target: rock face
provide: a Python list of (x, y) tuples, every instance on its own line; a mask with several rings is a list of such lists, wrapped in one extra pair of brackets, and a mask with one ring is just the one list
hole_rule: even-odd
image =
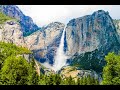
[(67, 67), (63, 67), (59, 73), (63, 78), (68, 77), (72, 76), (70, 77), (75, 78), (73, 79), (77, 81), (77, 77), (78, 78), (84, 77), (89, 75), (92, 77), (93, 77), (97, 79), (98, 77), (97, 73), (95, 71), (87, 70), (80, 70), (74, 67), (70, 66), (65, 66)]
[(28, 36), (24, 37), (23, 34), (21, 26), (16, 20), (12, 19), (7, 21), (2, 24), (0, 24), (0, 41), (8, 42), (13, 43), (17, 45), (26, 47), (30, 50), (32, 50), (34, 54), (33, 54), (35, 58), (36, 59), (41, 62), (45, 62), (46, 61), (50, 63), (51, 64), (53, 64), (53, 59), (55, 55), (56, 51), (56, 50), (59, 45), (63, 30), (65, 25), (59, 22), (55, 22), (51, 23), (45, 27), (42, 28), (42, 29), (35, 32)]
[(117, 20), (113, 20), (118, 34), (119, 36), (119, 42), (120, 40), (120, 20), (119, 19)]
[(26, 45), (24, 41), (23, 32), (22, 33), (21, 28), (19, 24), (19, 23), (13, 20), (9, 20), (3, 24), (0, 24), (0, 41), (8, 42), (13, 43), (19, 46), (24, 46), (25, 48)]
[(55, 23), (50, 23), (48, 26), (44, 27), (40, 30), (35, 32), (29, 36), (25, 37), (25, 39), (26, 43), (31, 50), (37, 50), (41, 48), (41, 49), (45, 49), (45, 47), (46, 47), (51, 44), (53, 44), (51, 43), (55, 40), (54, 39), (58, 38), (60, 33), (62, 33), (63, 27), (64, 29), (64, 24), (57, 22), (53, 22)]
[[(118, 38), (118, 34), (116, 30), (115, 26), (112, 19), (109, 15), (109, 13), (102, 10), (98, 10), (91, 15), (87, 15), (79, 18), (73, 19), (67, 24), (66, 33), (66, 41), (67, 45), (66, 50), (66, 54), (70, 56), (77, 55), (77, 56), (81, 54), (83, 55), (80, 57), (84, 57), (84, 54), (87, 52), (92, 52), (93, 50), (93, 53), (90, 53), (89, 56), (86, 61), (89, 62), (89, 66), (90, 64), (89, 59), (94, 55), (95, 59), (96, 58), (101, 60), (96, 64), (100, 65), (99, 64), (103, 65), (104, 64), (100, 61), (103, 60), (105, 55), (109, 52), (115, 51), (113, 52), (118, 52), (120, 49), (119, 45), (120, 45)], [(77, 60), (75, 61), (77, 62)], [(78, 62), (80, 64), (79, 62), (80, 60)]]
[(25, 37), (25, 40), (28, 48), (34, 52), (34, 55), (37, 60), (41, 62), (45, 62), (46, 61), (50, 63), (51, 64), (53, 64), (53, 59), (55, 55), (57, 47), (59, 46), (61, 35), (62, 37), (62, 32), (64, 28), (64, 24), (63, 24), (59, 22), (55, 22), (51, 23), (45, 27), (44, 27), (40, 30), (35, 32), (29, 36)]
[(43, 30), (39, 30), (30, 35), (26, 37), (23, 37), (23, 31), (22, 33), (21, 28), (19, 24), (19, 23), (14, 20), (10, 20), (6, 22), (5, 23), (0, 25), (0, 41), (3, 41), (13, 43), (19, 46), (23, 46), (28, 48), (28, 49), (33, 51), (34, 52), (34, 56), (38, 61), (43, 62), (47, 61), (51, 64), (53, 64), (53, 59), (55, 55), (57, 47), (59, 46), (61, 35), (62, 37), (62, 32), (64, 28), (64, 24), (57, 22), (50, 23), (49, 25), (43, 28), (41, 29)]
[(118, 43), (118, 35), (116, 31), (116, 29), (114, 25), (113, 21), (107, 12), (103, 11), (104, 10), (100, 10), (96, 12), (95, 12), (91, 15), (89, 15), (82, 17), (74, 19), (70, 21), (69, 22), (67, 25), (66, 31), (67, 47), (68, 45), (66, 53), (69, 55), (74, 55), (75, 53), (79, 53), (77, 54), (93, 51), (96, 49), (104, 49), (106, 51), (111, 48), (112, 49), (111, 47), (113, 47), (113, 43)]
[(71, 65), (79, 65), (79, 68), (82, 69), (88, 69), (86, 70), (92, 69), (98, 72), (101, 72), (102, 70), (102, 68), (105, 64), (104, 58), (108, 53), (113, 51), (117, 53), (120, 49), (119, 37), (112, 19), (109, 15), (109, 13), (102, 10), (98, 10), (91, 15), (86, 15), (86, 16), (74, 19), (73, 19), (67, 24), (66, 33), (66, 41), (67, 45), (66, 50), (66, 54), (70, 56), (74, 56), (71, 59)]
[(19, 20), (20, 24), (22, 29), (21, 29), (24, 33), (22, 34), (27, 35), (39, 29), (40, 29), (33, 21), (31, 17), (27, 16), (25, 16), (22, 12), (17, 6), (13, 5), (0, 5), (0, 11), (9, 16), (18, 20)]

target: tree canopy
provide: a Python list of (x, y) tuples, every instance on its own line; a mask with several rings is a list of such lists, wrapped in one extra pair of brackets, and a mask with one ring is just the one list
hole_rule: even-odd
[(107, 63), (105, 67), (103, 69), (103, 79), (102, 84), (105, 85), (120, 85), (120, 55), (116, 55), (113, 51), (112, 53), (109, 53), (105, 58), (105, 59)]

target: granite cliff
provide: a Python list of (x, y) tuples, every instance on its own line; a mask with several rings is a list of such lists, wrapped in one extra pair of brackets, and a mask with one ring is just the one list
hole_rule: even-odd
[(51, 64), (53, 64), (54, 61), (53, 60), (56, 53), (56, 50), (59, 45), (61, 36), (62, 36), (62, 32), (64, 28), (64, 24), (59, 22), (54, 22), (52, 23), (51, 23), (45, 27), (41, 28), (41, 30), (37, 31), (30, 35), (26, 37), (25, 36), (25, 41), (27, 45), (28, 48), (33, 51), (35, 59), (36, 59), (41, 62), (42, 62), (42, 63), (46, 61), (50, 63)]
[[(30, 17), (26, 16), (21, 12), (17, 6), (11, 5), (0, 5), (0, 11), (6, 15), (16, 19), (16, 20), (13, 19), (5, 21), (3, 24), (0, 24), (0, 41), (2, 41), (14, 43), (18, 45), (26, 47), (33, 52), (33, 55), (36, 60), (42, 63), (47, 62), (52, 65), (54, 62), (54, 56), (56, 55), (56, 51), (59, 45), (60, 45), (60, 40), (64, 29), (65, 27), (64, 47), (65, 54), (71, 57), (67, 60), (71, 66), (76, 66), (80, 69), (89, 70), (91, 69), (97, 71), (97, 72), (101, 72), (102, 68), (105, 64), (104, 58), (108, 53), (109, 52), (113, 52), (113, 51), (117, 53), (120, 49), (120, 38), (119, 29), (116, 27), (119, 26), (119, 23), (115, 24), (109, 14), (109, 13), (102, 10), (95, 11), (92, 15), (88, 15), (70, 20), (66, 26), (66, 29), (64, 24), (59, 22), (53, 22), (44, 27), (40, 28), (35, 24), (34, 24), (32, 19)], [(27, 34), (29, 33), (30, 35)]]
[(113, 20), (110, 16), (109, 13), (102, 10), (98, 10), (91, 15), (87, 15), (79, 18), (73, 19), (67, 24), (66, 33), (66, 39), (67, 47), (65, 47), (66, 53), (66, 54), (70, 56), (76, 56), (74, 57), (76, 58), (72, 57), (71, 63), (72, 65), (76, 63), (77, 64), (82, 64), (81, 68), (88, 69), (92, 69), (97, 70), (96, 66), (97, 67), (98, 65), (100, 70), (101, 69), (102, 71), (102, 66), (106, 65), (105, 64), (104, 60), (104, 56), (108, 54), (108, 52), (113, 52), (113, 51), (117, 53), (120, 49), (119, 36), (115, 26), (113, 22)]

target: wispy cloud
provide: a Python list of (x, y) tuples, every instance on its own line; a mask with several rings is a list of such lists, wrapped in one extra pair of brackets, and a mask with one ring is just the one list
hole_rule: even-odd
[(42, 26), (50, 23), (51, 22), (58, 21), (66, 24), (68, 21), (74, 18), (77, 18), (85, 15), (92, 14), (93, 12), (101, 9), (109, 12), (110, 16), (115, 19), (119, 19), (120, 17), (120, 12), (119, 14), (120, 6), (120, 5), (17, 5), (23, 12), (24, 14), (33, 18), (33, 20), (37, 25)]

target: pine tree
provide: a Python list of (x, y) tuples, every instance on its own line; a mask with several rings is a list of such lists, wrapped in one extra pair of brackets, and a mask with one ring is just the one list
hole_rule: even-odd
[(87, 85), (87, 81), (86, 83), (87, 79), (86, 76), (83, 76), (82, 80), (83, 79), (82, 85)]
[(66, 79), (66, 80), (67, 83), (65, 84), (70, 85), (74, 85), (75, 83), (75, 82), (71, 76), (67, 78)]
[(30, 62), (31, 72), (31, 74), (29, 78), (29, 84), (32, 85), (39, 85), (40, 78), (36, 71), (35, 66), (35, 60), (33, 58)]
[(64, 78), (64, 80), (63, 78), (60, 84), (61, 85), (68, 85), (68, 83), (66, 79), (68, 78)]
[[(120, 64), (120, 56), (118, 56), (113, 53), (109, 53), (106, 57), (105, 55), (105, 59), (107, 63), (105, 67), (103, 69), (103, 79), (102, 84), (105, 85), (113, 85), (117, 83), (119, 84), (119, 80), (120, 75), (117, 73), (120, 73), (119, 70), (120, 72), (120, 66), (119, 68)], [(116, 79), (117, 77), (118, 79)]]
[(77, 85), (80, 85), (80, 78), (77, 78)]
[(55, 74), (55, 78), (54, 79), (55, 85), (60, 85), (61, 82), (61, 78), (59, 74)]
[(34, 69), (30, 75), (29, 81), (29, 85), (39, 85), (40, 78), (36, 71)]
[(89, 74), (86, 79), (86, 81), (87, 85), (91, 85), (91, 76)]
[(99, 80), (97, 79), (95, 79), (95, 85), (99, 85)]
[(80, 85), (83, 85), (83, 77), (81, 77), (80, 80)]
[(29, 76), (30, 76), (30, 73), (31, 69), (27, 61), (23, 58), (21, 57), (12, 56), (8, 57), (5, 61), (4, 65), (1, 71), (1, 75), (2, 83), (6, 85), (27, 85)]
[(45, 79), (46, 81), (46, 75), (40, 74), (39, 86), (40, 85), (47, 85)]
[(0, 71), (3, 66), (4, 60), (5, 59), (4, 55), (0, 52)]

